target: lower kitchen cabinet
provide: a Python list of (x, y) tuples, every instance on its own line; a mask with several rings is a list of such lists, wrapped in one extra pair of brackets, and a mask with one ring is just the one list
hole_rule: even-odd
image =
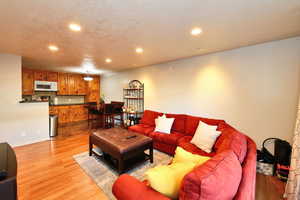
[(58, 122), (61, 126), (61, 124), (65, 124), (73, 122), (83, 121), (88, 119), (88, 112), (84, 105), (69, 105), (67, 106), (50, 106), (49, 109), (49, 114), (54, 114), (58, 115)]
[(58, 122), (59, 124), (63, 124), (67, 123), (72, 122), (71, 112), (70, 111), (72, 110), (71, 106), (61, 106), (59, 107), (58, 108)]
[(74, 122), (86, 120), (88, 119), (88, 112), (86, 108), (84, 106), (80, 105), (76, 105), (74, 106), (70, 106), (69, 110), (70, 112), (71, 117), (71, 121)]
[(49, 106), (49, 115), (58, 115), (58, 106)]

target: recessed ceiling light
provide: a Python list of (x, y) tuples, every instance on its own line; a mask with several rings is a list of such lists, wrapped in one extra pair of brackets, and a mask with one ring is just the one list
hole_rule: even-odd
[(140, 48), (136, 48), (136, 53), (140, 53), (139, 54), (143, 53), (144, 49), (143, 51), (143, 48), (142, 48), (138, 47)]
[(201, 34), (202, 33), (202, 29), (200, 28), (196, 28), (198, 27), (194, 28), (191, 30), (191, 35), (196, 36)]
[(108, 57), (105, 61), (107, 62), (105, 63), (111, 63), (113, 61), (109, 58)]
[(49, 50), (54, 52), (59, 50), (60, 49), (56, 46), (54, 45), (50, 45), (48, 46)]
[(76, 32), (81, 31), (81, 26), (77, 24), (73, 23), (69, 24), (70, 31), (71, 30)]

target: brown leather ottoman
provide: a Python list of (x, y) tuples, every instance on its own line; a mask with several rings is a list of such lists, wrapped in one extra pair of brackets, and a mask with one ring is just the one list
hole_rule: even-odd
[[(133, 167), (132, 161), (136, 158), (141, 158), (141, 154), (143, 157), (143, 161), (150, 160), (151, 163), (153, 163), (153, 145), (152, 138), (121, 128), (113, 128), (109, 129), (99, 130), (94, 132), (90, 135), (89, 142), (89, 155), (91, 156), (93, 153), (99, 155), (93, 151), (93, 145), (99, 147), (103, 152), (102, 159), (109, 161), (105, 156), (107, 154), (117, 161), (117, 170), (121, 175), (124, 171), (125, 167), (129, 168)], [(144, 151), (149, 149), (149, 154), (145, 154)]]

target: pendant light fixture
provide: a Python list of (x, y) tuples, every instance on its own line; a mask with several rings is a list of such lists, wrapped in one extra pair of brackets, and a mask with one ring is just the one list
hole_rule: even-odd
[(93, 77), (88, 74), (88, 72), (87, 70), (86, 76), (85, 76), (82, 78), (86, 81), (92, 81), (93, 79)]

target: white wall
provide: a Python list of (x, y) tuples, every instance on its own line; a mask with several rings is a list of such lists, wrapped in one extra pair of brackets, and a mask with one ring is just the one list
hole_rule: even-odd
[(48, 132), (49, 134), (48, 127), (49, 122), (48, 115), (48, 103), (40, 103), (20, 104), (21, 96), (21, 57), (19, 56), (3, 54), (0, 54), (0, 124), (0, 142), (7, 142), (14, 146), (22, 145), (49, 139)]
[[(238, 129), (251, 137), (260, 145), (265, 138), (272, 137), (278, 137), (290, 141), (292, 137), (295, 121), (299, 87), (300, 63), (300, 37), (261, 44), (208, 55), (179, 60), (172, 62), (135, 69), (118, 73), (114, 75), (103, 77), (101, 80), (101, 91), (106, 97), (106, 101), (115, 100), (122, 100), (122, 89), (130, 80), (137, 79), (145, 83), (145, 108), (164, 112), (179, 113), (183, 113), (206, 117), (224, 119), (229, 123)], [(147, 56), (146, 50), (142, 56)]]

